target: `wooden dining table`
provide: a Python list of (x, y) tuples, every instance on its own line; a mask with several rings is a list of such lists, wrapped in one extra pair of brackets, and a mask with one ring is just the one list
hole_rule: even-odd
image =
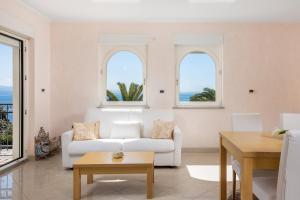
[(282, 143), (281, 139), (269, 137), (272, 133), (264, 132), (231, 132), (225, 131), (220, 133), (220, 200), (227, 200), (227, 155), (230, 154), (237, 160), (238, 160), (241, 166), (240, 183), (241, 200), (253, 200), (252, 187), (252, 175), (254, 169), (279, 169), (280, 156)]

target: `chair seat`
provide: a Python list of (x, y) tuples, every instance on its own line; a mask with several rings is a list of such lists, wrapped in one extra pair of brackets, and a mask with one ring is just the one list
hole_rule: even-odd
[(253, 180), (253, 192), (259, 200), (275, 200), (276, 198), (277, 181), (277, 177), (254, 177)]

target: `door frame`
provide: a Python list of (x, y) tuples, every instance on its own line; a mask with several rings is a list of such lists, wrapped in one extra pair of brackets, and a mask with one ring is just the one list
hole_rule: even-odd
[(15, 165), (20, 162), (24, 161), (27, 157), (27, 152), (26, 147), (27, 143), (25, 143), (27, 134), (28, 132), (28, 119), (27, 115), (28, 95), (28, 85), (27, 76), (28, 68), (27, 70), (28, 62), (28, 53), (27, 48), (28, 44), (28, 40), (17, 35), (0, 29), (0, 35), (13, 39), (19, 42), (20, 44), (20, 48), (19, 50), (20, 54), (19, 77), (20, 82), (19, 85), (19, 120), (19, 141), (19, 157), (0, 166), (0, 173), (5, 169), (9, 168)]

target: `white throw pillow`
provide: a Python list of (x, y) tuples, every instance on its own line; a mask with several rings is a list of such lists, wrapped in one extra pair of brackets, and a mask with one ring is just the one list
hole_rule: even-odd
[(119, 139), (136, 138), (140, 138), (140, 123), (136, 121), (115, 121), (117, 122), (113, 122), (113, 124), (110, 136), (111, 139)]

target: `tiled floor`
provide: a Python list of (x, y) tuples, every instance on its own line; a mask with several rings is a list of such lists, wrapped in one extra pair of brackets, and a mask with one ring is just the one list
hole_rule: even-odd
[(2, 165), (6, 163), (11, 161), (12, 159), (13, 161), (13, 154), (12, 149), (1, 149), (0, 152), (0, 165)]
[[(200, 200), (216, 200), (218, 197), (219, 186), (218, 185), (219, 170), (218, 165), (218, 154), (212, 153), (184, 153), (182, 156), (183, 162), (181, 168), (155, 168), (154, 199), (167, 200), (199, 199)], [(27, 162), (5, 174), (1, 175), (0, 180), (0, 199), (29, 200), (72, 200), (72, 170), (66, 170), (62, 168), (60, 154), (45, 160), (36, 161), (32, 160)], [(141, 200), (146, 198), (146, 179), (145, 175), (108, 175), (100, 176), (96, 175), (94, 184), (90, 185), (86, 185), (86, 179), (82, 177), (82, 199), (89, 200), (99, 199), (110, 200)], [(229, 181), (228, 185), (230, 191), (231, 185)]]

